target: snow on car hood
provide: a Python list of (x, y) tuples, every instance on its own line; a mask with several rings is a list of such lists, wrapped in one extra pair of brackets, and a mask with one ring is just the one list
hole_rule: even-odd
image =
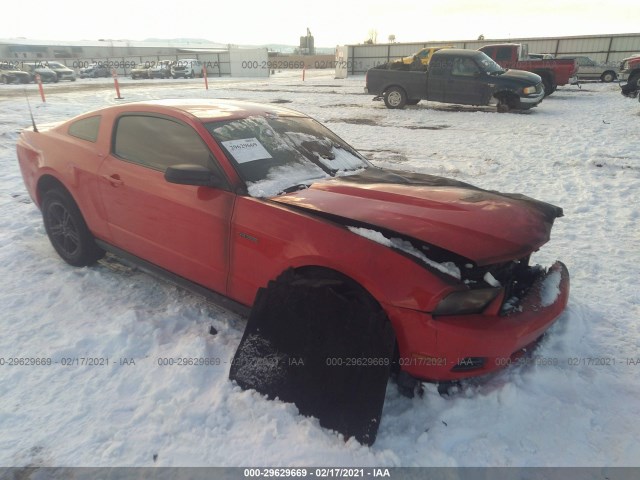
[(536, 250), (549, 240), (554, 219), (562, 215), (561, 208), (517, 194), (506, 194), (484, 190), (462, 182), (434, 176), (370, 168), (360, 174), (319, 181), (307, 189), (275, 197), (270, 200), (309, 211), (322, 213), (393, 231), (466, 257), (479, 265), (484, 265), (521, 258)]

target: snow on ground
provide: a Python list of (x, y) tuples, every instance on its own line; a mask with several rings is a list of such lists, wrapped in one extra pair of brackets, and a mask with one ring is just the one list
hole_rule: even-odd
[[(621, 96), (616, 84), (587, 83), (581, 88), (564, 86), (531, 112), (501, 115), (487, 109), (428, 103), (393, 112), (363, 93), (364, 77), (334, 80), (330, 72), (308, 72), (304, 83), (299, 72), (278, 73), (269, 79), (212, 79), (206, 92), (201, 81), (121, 81), (123, 100), (115, 100), (110, 78), (46, 86), (47, 103), (40, 103), (35, 85), (27, 86), (38, 124), (62, 119), (116, 102), (164, 98), (231, 98), (279, 103), (315, 116), (380, 166), (448, 176), (489, 189), (523, 193), (564, 207), (565, 217), (557, 220), (551, 240), (533, 259), (547, 265), (557, 258), (566, 262), (573, 278), (569, 306), (531, 359), (481, 381), (468, 382), (456, 395), (442, 398), (431, 384), (422, 398), (404, 399), (390, 383), (377, 442), (370, 449), (320, 427), (316, 419), (299, 416), (294, 405), (266, 400), (227, 381), (229, 362), (242, 336), (244, 320), (199, 298), (114, 261), (76, 270), (58, 259), (46, 237), (39, 212), (29, 200), (21, 180), (14, 149), (19, 129), (30, 124), (21, 86), (3, 86), (0, 92), (0, 316), (3, 332), (0, 349), (0, 463), (5, 466), (516, 466), (628, 466), (640, 464), (640, 267), (640, 239), (638, 197), (640, 190), (640, 104)], [(64, 358), (109, 358), (109, 366), (7, 366), (13, 357)], [(204, 357), (213, 359), (214, 366), (159, 366), (157, 360), (167, 357)], [(220, 332), (209, 336), (211, 324)]]

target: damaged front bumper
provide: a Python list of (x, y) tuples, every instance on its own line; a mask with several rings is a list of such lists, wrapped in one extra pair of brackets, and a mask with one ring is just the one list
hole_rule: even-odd
[(535, 343), (563, 312), (568, 300), (570, 285), (568, 269), (560, 262), (556, 262), (547, 272), (536, 279), (526, 295), (520, 301), (518, 307), (505, 315), (497, 312), (478, 314), (451, 316), (434, 318), (431, 314), (402, 308), (388, 307), (387, 312), (397, 332), (403, 332), (398, 336), (399, 356), (398, 363), (401, 370), (418, 379), (430, 381), (452, 381), (486, 374), (505, 367), (522, 354), (523, 350)]

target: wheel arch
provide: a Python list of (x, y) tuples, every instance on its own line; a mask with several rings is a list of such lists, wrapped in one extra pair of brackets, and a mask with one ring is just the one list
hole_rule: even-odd
[(38, 180), (36, 186), (36, 200), (39, 206), (42, 204), (42, 199), (45, 193), (50, 190), (58, 188), (65, 191), (74, 201), (78, 205), (70, 190), (56, 177), (48, 173), (41, 176)]

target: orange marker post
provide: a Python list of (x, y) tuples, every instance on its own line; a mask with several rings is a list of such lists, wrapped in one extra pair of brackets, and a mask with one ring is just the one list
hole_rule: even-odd
[(207, 71), (206, 62), (205, 62), (202, 67), (203, 68), (202, 72), (204, 80), (205, 85), (205, 89), (208, 90), (208, 82)]
[(114, 67), (111, 71), (113, 79), (114, 79), (114, 83), (117, 96), (116, 99), (123, 99), (120, 94), (119, 85), (117, 77), (117, 72), (115, 68)]
[(43, 87), (41, 77), (39, 74), (35, 74), (35, 79), (38, 85), (40, 95), (43, 103), (46, 103), (46, 101)]

